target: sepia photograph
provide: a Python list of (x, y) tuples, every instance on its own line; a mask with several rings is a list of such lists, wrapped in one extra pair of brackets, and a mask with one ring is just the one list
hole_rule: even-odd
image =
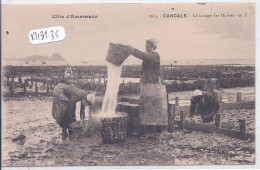
[(1, 59), (1, 85), (2, 89), (1, 112), (1, 162), (3, 167), (53, 167), (82, 166), (86, 167), (115, 166), (154, 166), (237, 165), (256, 165), (256, 115), (255, 70), (256, 64), (255, 3), (240, 2), (232, 3), (224, 2), (212, 3), (147, 3), (53, 4), (2, 4)]

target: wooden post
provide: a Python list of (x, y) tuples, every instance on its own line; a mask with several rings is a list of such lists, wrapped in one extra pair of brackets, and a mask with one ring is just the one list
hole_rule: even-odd
[[(168, 132), (171, 133), (172, 131), (172, 118), (171, 107), (171, 103), (170, 105), (168, 101)], [(167, 94), (167, 98), (168, 100), (168, 96)]]
[(35, 83), (35, 92), (38, 93), (38, 88), (36, 80)]
[(140, 135), (140, 124), (139, 120), (140, 122), (139, 113), (139, 105), (134, 105), (130, 107), (130, 111), (133, 116), (132, 123), (133, 127), (132, 130), (131, 134), (132, 132), (132, 136), (136, 136), (136, 137)]
[(181, 111), (180, 114), (180, 128), (182, 131), (185, 127), (185, 115), (183, 111)]
[(43, 80), (43, 87), (45, 87), (45, 80)]
[(19, 76), (18, 81), (20, 83), (22, 83), (22, 79), (20, 74)]
[(85, 106), (82, 102), (81, 100), (80, 113), (80, 119), (85, 119)]
[(222, 103), (222, 93), (220, 93), (220, 103)]
[(31, 77), (31, 84), (33, 87), (33, 77)]
[(9, 76), (7, 76), (7, 86), (9, 86), (10, 85)]
[(168, 115), (168, 132), (171, 133), (175, 131), (174, 120), (175, 122), (175, 105), (173, 104), (169, 104), (168, 107), (169, 108)]
[(171, 130), (175, 131), (176, 130), (175, 127), (175, 120), (176, 114), (175, 110), (175, 106), (173, 103), (172, 107), (172, 111), (171, 109), (172, 113), (172, 127), (173, 129)]
[(29, 78), (25, 80), (28, 80), (26, 82), (26, 86), (29, 86)]
[(13, 96), (15, 92), (14, 89), (14, 82), (11, 81), (9, 88), (11, 96), (12, 94)]
[(223, 111), (221, 107), (220, 107), (216, 114), (215, 119), (215, 125), (216, 127), (221, 128), (221, 123), (222, 115), (222, 111)]
[(237, 102), (241, 102), (242, 100), (242, 93), (241, 92), (237, 92)]
[(47, 82), (47, 94), (49, 91), (49, 82)]
[(175, 106), (179, 106), (179, 97), (176, 97), (175, 100)]
[(101, 83), (101, 74), (99, 74), (99, 78), (98, 82)]
[(26, 84), (27, 86), (26, 81), (27, 83), (26, 79), (23, 85), (23, 92), (26, 93)]
[(239, 119), (238, 121), (240, 125), (240, 129), (241, 139), (246, 140), (247, 135), (246, 134), (246, 123), (245, 119)]
[(221, 114), (216, 114), (215, 119), (215, 126), (219, 128), (221, 127)]

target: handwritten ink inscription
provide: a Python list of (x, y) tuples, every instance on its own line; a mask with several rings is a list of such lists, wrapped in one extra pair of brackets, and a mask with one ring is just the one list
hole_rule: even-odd
[(39, 44), (51, 42), (60, 41), (64, 39), (65, 37), (65, 29), (63, 27), (59, 26), (57, 26), (53, 27), (45, 28), (33, 30), (29, 32), (29, 40), (31, 44)]

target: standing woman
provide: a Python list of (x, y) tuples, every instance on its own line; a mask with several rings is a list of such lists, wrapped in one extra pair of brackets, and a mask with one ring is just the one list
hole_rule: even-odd
[(166, 89), (161, 80), (160, 75), (160, 56), (155, 50), (157, 47), (157, 43), (155, 39), (150, 39), (146, 41), (146, 52), (143, 52), (130, 46), (125, 46), (132, 51), (132, 55), (139, 59), (143, 60), (142, 65), (142, 70), (140, 84), (140, 123), (143, 128), (142, 132), (149, 132), (160, 131), (165, 130), (168, 124), (168, 106)]

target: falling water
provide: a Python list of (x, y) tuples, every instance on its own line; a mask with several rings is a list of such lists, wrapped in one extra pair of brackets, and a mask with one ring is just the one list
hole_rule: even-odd
[(101, 115), (103, 117), (112, 117), (116, 116), (117, 96), (118, 92), (120, 83), (120, 78), (121, 74), (122, 66), (117, 66), (108, 62), (107, 63), (107, 83), (105, 95), (103, 101)]

